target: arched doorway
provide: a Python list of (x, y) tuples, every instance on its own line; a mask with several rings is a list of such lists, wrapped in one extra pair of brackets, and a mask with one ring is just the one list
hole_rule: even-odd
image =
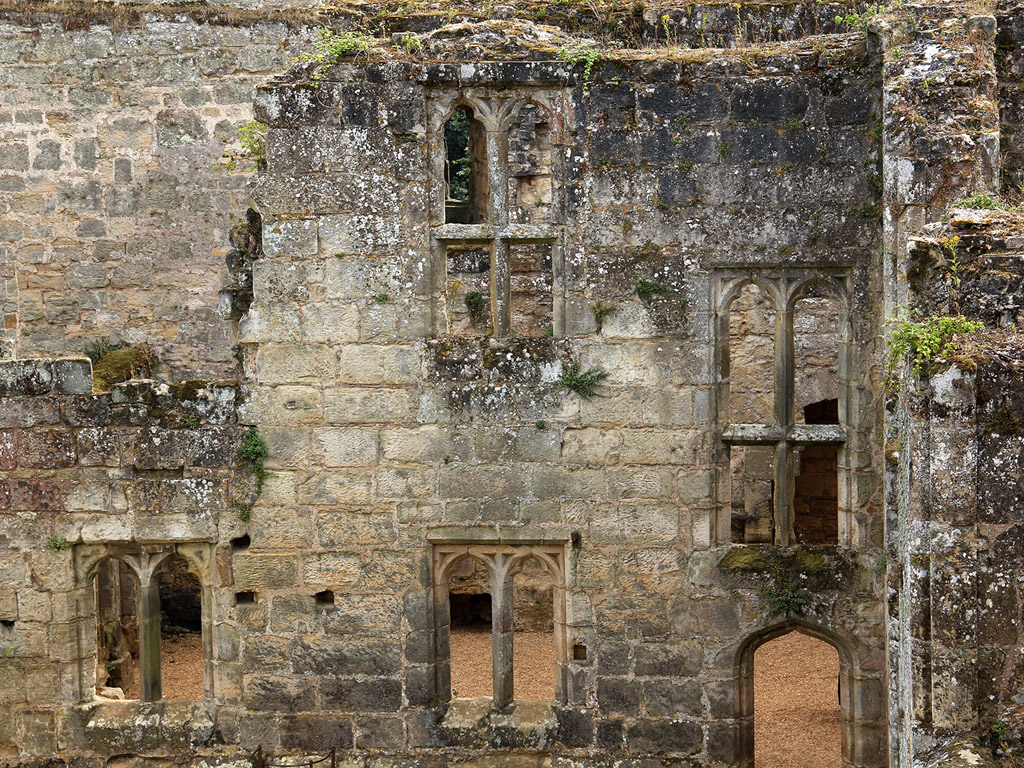
[[(737, 737), (735, 763), (743, 768), (766, 768), (774, 763), (758, 760), (757, 749), (772, 748), (757, 738), (757, 707), (767, 703), (763, 695), (758, 699), (757, 664), (762, 664), (762, 672), (770, 672), (771, 658), (784, 659), (814, 650), (810, 664), (832, 663), (835, 673), (824, 670), (811, 671), (821, 679), (809, 687), (806, 674), (783, 661), (782, 665), (799, 696), (815, 690), (819, 701), (818, 723), (825, 724), (838, 713), (839, 754), (825, 744), (823, 765), (845, 768), (856, 765), (866, 768), (881, 768), (887, 765), (886, 722), (886, 693), (882, 657), (884, 646), (870, 647), (858, 639), (795, 617), (780, 624), (767, 627), (749, 637), (737, 647), (734, 671), (737, 683), (736, 712)], [(774, 764), (812, 768), (802, 752), (798, 758)], [(789, 693), (790, 700), (780, 699), (780, 709), (802, 709)], [(778, 638), (783, 638), (781, 646), (769, 646), (767, 657), (757, 651)], [(831, 737), (826, 733), (817, 734), (822, 741), (835, 737), (832, 729)], [(805, 708), (815, 713), (814, 701), (807, 701)], [(804, 637), (813, 642), (824, 643), (827, 648), (805, 642)], [(797, 658), (795, 663), (806, 664)], [(769, 720), (767, 727), (775, 727)]]
[(834, 647), (824, 641), (794, 630), (763, 644), (754, 651), (754, 746), (755, 768), (787, 768), (798, 765), (802, 768), (838, 768), (841, 764), (841, 731), (839, 697), (839, 657)]

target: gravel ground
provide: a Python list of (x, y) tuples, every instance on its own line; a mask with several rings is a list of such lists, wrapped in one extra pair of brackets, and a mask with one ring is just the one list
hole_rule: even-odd
[(841, 764), (840, 723), (837, 697), (838, 659), (836, 651), (826, 643), (795, 631), (757, 648), (754, 659), (755, 714), (755, 768), (835, 768)]
[(161, 651), (161, 670), (163, 699), (201, 700), (204, 695), (202, 646), (202, 633), (186, 633), (184, 634), (166, 635), (162, 638)]
[[(488, 697), (492, 695), (492, 637), (490, 627), (452, 627), (450, 643), (453, 698), (469, 698)], [(556, 671), (555, 652), (552, 633), (516, 632), (513, 637), (514, 645), (513, 688), (515, 699), (527, 701), (553, 700), (555, 696), (554, 686)]]
[[(795, 631), (761, 646), (755, 653), (755, 768), (836, 768), (840, 763), (840, 724), (837, 700), (838, 656), (830, 645)], [(454, 627), (451, 634), (452, 680), (453, 698), (489, 697), (492, 693), (491, 631), (489, 627)], [(514, 637), (514, 693), (516, 700), (554, 700), (555, 656), (552, 635), (548, 633), (517, 632)], [(201, 633), (165, 636), (162, 646), (163, 698), (195, 700), (203, 698), (202, 649)], [(127, 698), (138, 698), (138, 691), (125, 691)]]

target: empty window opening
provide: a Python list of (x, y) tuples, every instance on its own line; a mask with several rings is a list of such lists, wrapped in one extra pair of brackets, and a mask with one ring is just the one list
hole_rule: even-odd
[(315, 594), (315, 602), (317, 606), (326, 607), (335, 605), (335, 597), (333, 591), (329, 590), (324, 590)]
[(755, 768), (837, 768), (842, 764), (839, 695), (839, 661), (837, 651), (827, 643), (795, 631), (761, 645), (754, 653), (754, 748)]
[(231, 539), (230, 543), (233, 552), (241, 552), (247, 550), (251, 544), (250, 536), (246, 534), (240, 537)]
[(573, 645), (573, 660), (580, 661), (585, 661), (588, 657), (587, 648), (585, 645), (577, 643)]
[(552, 246), (549, 242), (536, 244), (512, 245), (510, 252), (511, 334), (515, 336), (536, 338), (553, 335), (553, 291)]
[(513, 578), (513, 695), (516, 700), (533, 701), (547, 701), (556, 699), (555, 681), (558, 670), (554, 636), (554, 618), (553, 587), (550, 574), (539, 561), (530, 557)]
[[(814, 404), (829, 400), (838, 403), (840, 374), (839, 367), (840, 340), (839, 333), (841, 318), (839, 302), (820, 285), (812, 284), (808, 289), (808, 294), (796, 302), (793, 318), (794, 342), (794, 416), (796, 423), (801, 423), (804, 409)], [(804, 423), (839, 424), (837, 409), (824, 420)]]
[(489, 589), (489, 578), (485, 566), (475, 558), (469, 557), (462, 561), (457, 571), (452, 575), (449, 585), (450, 655), (452, 698), (470, 699), (493, 696), (492, 598)]
[(509, 216), (513, 223), (539, 224), (550, 221), (552, 217), (553, 185), (552, 162), (552, 139), (550, 125), (543, 120), (536, 105), (528, 104), (521, 109), (509, 134)]
[(445, 185), (446, 189), (445, 212), (445, 223), (473, 224), (486, 221), (487, 187), (485, 146), (485, 135), (483, 127), (468, 108), (457, 108), (447, 122), (444, 129), (445, 157)]
[(97, 649), (96, 694), (104, 698), (127, 699), (141, 699), (140, 656), (140, 645), (138, 615), (138, 581), (125, 563), (115, 559), (109, 559), (100, 564), (94, 581), (97, 628)]
[(235, 593), (235, 605), (254, 605), (257, 601), (257, 596), (255, 592), (251, 591), (241, 591)]
[(491, 302), (491, 257), (489, 247), (471, 246), (467, 247), (451, 247), (447, 249), (446, 308), (449, 333), (462, 336), (479, 336), (491, 334), (493, 328)]
[(169, 699), (200, 700), (204, 695), (204, 667), (202, 625), (202, 591), (198, 578), (189, 571), (188, 563), (181, 555), (171, 555), (157, 579), (160, 600), (161, 666), (162, 698)]
[(734, 445), (729, 448), (730, 466), (729, 484), (731, 515), (731, 541), (738, 543), (772, 543), (775, 529), (774, 492), (775, 476), (775, 448), (768, 446), (750, 446)]
[[(794, 485), (794, 534), (797, 542), (811, 544), (834, 544), (838, 542), (838, 445), (804, 445), (799, 451), (796, 462), (797, 472)], [(802, 412), (804, 424), (838, 424), (838, 400), (831, 399), (807, 405)]]
[(725, 421), (734, 424), (775, 424), (775, 312), (763, 290), (757, 285), (747, 284), (733, 301), (729, 309), (729, 354), (723, 376), (729, 383), (729, 412)]

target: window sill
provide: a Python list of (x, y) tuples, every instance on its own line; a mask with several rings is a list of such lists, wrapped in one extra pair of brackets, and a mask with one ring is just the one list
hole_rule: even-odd
[(504, 711), (494, 709), (493, 699), (489, 697), (474, 699), (456, 699), (449, 702), (442, 723), (442, 730), (448, 735), (446, 741), (453, 746), (480, 746), (487, 745), (493, 748), (545, 749), (551, 747), (557, 739), (558, 723), (554, 710), (556, 703), (552, 701), (516, 701)]

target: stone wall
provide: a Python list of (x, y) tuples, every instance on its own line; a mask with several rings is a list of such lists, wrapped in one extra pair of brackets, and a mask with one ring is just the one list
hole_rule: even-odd
[[(237, 126), (250, 119), (253, 86), (287, 67), (292, 58), (311, 43), (318, 25), (328, 20), (351, 28), (379, 30), (382, 35), (425, 32), (447, 23), (487, 17), (476, 4), (436, 6), (426, 3), (320, 8), (284, 2), (254, 9), (244, 3), (191, 6), (121, 4), (116, 8), (73, 2), (58, 7), (29, 1), (3, 11), (0, 28), (4, 107), (0, 114), (0, 178), (8, 202), (0, 234), (0, 353), (23, 356), (81, 354), (101, 343), (148, 343), (161, 361), (163, 375), (175, 378), (233, 375), (234, 325), (239, 311), (225, 290), (235, 282), (224, 261), (230, 249), (228, 231), (246, 212), (244, 183), (254, 164), (240, 155)], [(802, 37), (837, 30), (836, 21), (853, 3), (831, 3), (686, 6), (685, 11), (655, 2), (636, 9), (609, 4), (502, 7), (501, 15), (526, 17), (582, 33), (610, 35), (628, 44), (720, 45)]]
[[(848, 276), (854, 375), (843, 390), (855, 412), (842, 476), (850, 489), (841, 549), (785, 561), (780, 570), (816, 586), (807, 621), (846, 650), (854, 764), (882, 765), (881, 708), (882, 631), (878, 555), (880, 486), (869, 465), (879, 406), (869, 358), (877, 332), (877, 149), (871, 132), (873, 59), (856, 39), (833, 38), (824, 49), (800, 46), (740, 59), (646, 61), (626, 54), (596, 67), (589, 77), (559, 62), (455, 64), (464, 51), (483, 44), (499, 60), (525, 26), (494, 24), (427, 43), (426, 61), (392, 61), (377, 55), (325, 69), (312, 89), (299, 71), (259, 89), (256, 115), (268, 124), (268, 168), (253, 185), (253, 200), (264, 220), (264, 257), (254, 267), (254, 302), (240, 330), (252, 390), (243, 418), (264, 425), (276, 472), (253, 512), (251, 554), (276, 574), (298, 573), (295, 547), (310, 547), (305, 560), (344, 601), (334, 606), (348, 632), (381, 638), (355, 667), (292, 663), (275, 672), (249, 664), (241, 703), (285, 712), (308, 707), (341, 719), (354, 712), (355, 743), (369, 748), (442, 746), (459, 754), (485, 753), (504, 743), (590, 758), (595, 753), (692, 757), (703, 764), (740, 764), (749, 753), (746, 712), (733, 708), (744, 679), (744, 641), (787, 622), (757, 595), (775, 568), (772, 556), (728, 556), (728, 509), (717, 493), (716, 355), (710, 332), (719, 307), (713, 286), (725, 270), (746, 270), (774, 281), (808, 268)], [(510, 716), (446, 698), (447, 586), (424, 532), (434, 546), (545, 547), (565, 541), (564, 632), (580, 658), (562, 657), (560, 698), (552, 714), (532, 720), (525, 705)], [(491, 180), (485, 224), (445, 224), (442, 126), (455, 105), (468, 104), (476, 115), (510, 114), (515, 99), (538, 103), (553, 131), (553, 198), (543, 224), (517, 223), (503, 205), (501, 137), (484, 154)], [(551, 242), (553, 323), (548, 335), (518, 334), (515, 320), (501, 329), (501, 239)], [(451, 289), (453, 271), (465, 286), (466, 257), (446, 258), (446, 243), (483, 248), (490, 259), (489, 315), (472, 329)], [(242, 657), (295, 646), (305, 632), (333, 630), (316, 614), (293, 628), (285, 623), (241, 633)], [(598, 397), (583, 398), (559, 384), (571, 368), (607, 371)], [(273, 583), (270, 617), (283, 599), (298, 603), (300, 587)], [(349, 678), (360, 671), (376, 679), (371, 698)], [(498, 122), (484, 124), (489, 136), (503, 131)]]
[[(245, 430), (234, 423), (236, 387), (220, 383), (193, 382), (168, 386), (145, 381), (116, 386), (109, 394), (93, 394), (89, 360), (69, 359), (52, 361), (0, 361), (0, 571), (0, 619), (3, 623), (0, 675), (0, 753), (5, 758), (52, 753), (76, 743), (69, 724), (75, 704), (92, 702), (95, 695), (97, 623), (93, 578), (96, 566), (109, 554), (132, 556), (145, 552), (149, 542), (173, 542), (203, 567), (208, 587), (231, 586), (209, 560), (242, 527), (234, 504), (249, 497), (253, 482), (246, 472), (236, 479), (235, 458)], [(112, 605), (114, 623), (123, 607)], [(104, 635), (110, 635), (110, 619), (104, 619)]]
[(229, 228), (246, 213), (245, 183), (253, 162), (242, 158), (231, 171), (225, 152), (239, 153), (237, 126), (250, 118), (253, 86), (287, 66), (289, 51), (311, 34), (270, 19), (219, 25), (158, 12), (134, 15), (128, 7), (112, 25), (85, 7), (42, 20), (9, 13), (0, 21), (4, 106), (0, 118), (0, 172), (8, 206), (0, 235), (0, 293), (6, 338), (16, 341), (19, 356), (81, 354), (101, 343), (148, 343), (162, 363), (162, 374), (180, 380), (194, 377), (233, 375), (231, 301), (218, 295), (230, 282), (226, 261)]
[[(331, 66), (307, 64), (283, 73), (292, 51), (319, 20), (301, 10), (107, 8), (7, 11), (2, 28), (6, 104), (13, 104), (0, 137), (4, 188), (11, 192), (3, 262), (5, 331), (19, 355), (81, 352), (96, 342), (148, 342), (172, 384), (131, 382), (95, 394), (82, 359), (0, 362), (0, 755), (14, 764), (212, 766), (248, 763), (245, 753), (324, 753), (329, 747), (372, 766), (557, 760), (561, 764), (750, 767), (753, 749), (753, 652), (760, 643), (796, 628), (834, 644), (840, 656), (845, 767), (910, 766), (946, 741), (1017, 706), (1018, 349), (1000, 342), (893, 395), (883, 422), (883, 320), (915, 307), (930, 314), (968, 311), (1005, 330), (1019, 320), (1019, 223), (956, 211), (941, 228), (950, 203), (1000, 184), (996, 93), (1006, 94), (1001, 121), (1015, 125), (1014, 43), (995, 57), (993, 41), (1015, 39), (1016, 21), (955, 13), (956, 8), (917, 8), (874, 20), (868, 38), (860, 33), (727, 50), (682, 48), (718, 34), (717, 44), (833, 30), (840, 5), (496, 8), (492, 18), (419, 4), (397, 13), (390, 6), (332, 10), (339, 25), (377, 38)], [(202, 586), (203, 702), (165, 702), (153, 685), (161, 571), (179, 554)], [(142, 657), (142, 697), (152, 701), (99, 701), (95, 696), (97, 622), (116, 641), (116, 606), (98, 616), (94, 580), (112, 558), (138, 582), (137, 621), (125, 629)], [(497, 702), (450, 700), (448, 593), (490, 592)], [(527, 587), (553, 583), (546, 612), (557, 650), (556, 701), (516, 702), (504, 658)], [(476, 177), (487, 180), (474, 224), (446, 219), (443, 125), (455, 107), (468, 108), (477, 120)], [(734, 509), (739, 505), (730, 453), (749, 448), (775, 457), (759, 476), (757, 536), (732, 542)], [(268, 126), (266, 168), (243, 190), (248, 168), (218, 169), (257, 84), (254, 115)], [(783, 383), (785, 422), (778, 430), (728, 412), (729, 385), (734, 394), (772, 405), (767, 378)], [(813, 514), (827, 500), (836, 510), (825, 545), (789, 546), (792, 519)], [(727, 372), (730, 299), (756, 283), (771, 313), (738, 304), (735, 337), (746, 344)], [(228, 256), (230, 216), (253, 208), (262, 246)], [(270, 449), (263, 483), (239, 467), (239, 447), (259, 434)], [(589, 65), (576, 35), (612, 26), (623, 48), (595, 42)], [(777, 488), (791, 484), (804, 451), (799, 509)], [(185, 381), (192, 374), (242, 373), (242, 384)], [(834, 398), (837, 414), (804, 418), (803, 408)], [(951, 236), (963, 242), (955, 270), (949, 257)], [(1003, 154), (1004, 181), (1016, 173), (1012, 152)]]

